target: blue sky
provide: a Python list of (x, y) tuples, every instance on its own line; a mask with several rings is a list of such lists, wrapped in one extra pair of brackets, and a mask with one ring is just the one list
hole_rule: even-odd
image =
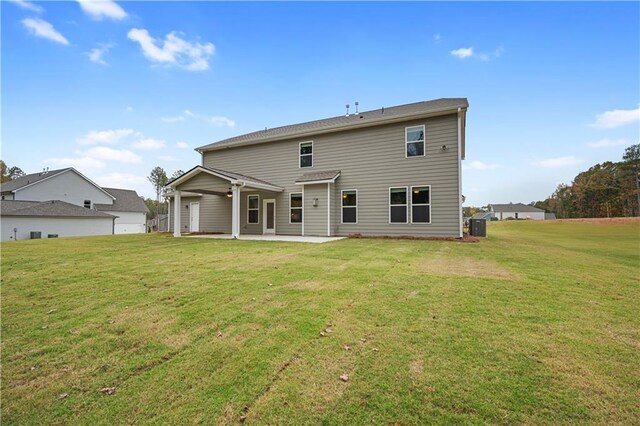
[(469, 205), (545, 199), (561, 181), (567, 183), (579, 172), (600, 161), (619, 160), (625, 147), (640, 140), (640, 3), (611, 3), (336, 3), (96, 2), (31, 2), (14, 0), (1, 2), (2, 159), (29, 172), (72, 165), (102, 185), (134, 188), (143, 196), (153, 196), (146, 177), (154, 166), (161, 165), (169, 174), (178, 169), (187, 170), (201, 161), (192, 148), (249, 131), (344, 114), (344, 104), (359, 101), (361, 111), (443, 97), (468, 97), (470, 104), (462, 188)]

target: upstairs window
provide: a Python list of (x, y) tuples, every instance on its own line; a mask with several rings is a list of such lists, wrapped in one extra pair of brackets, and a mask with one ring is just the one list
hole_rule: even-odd
[(411, 204), (412, 208), (411, 223), (421, 223), (430, 224), (430, 186), (415, 186), (411, 188)]
[(313, 142), (304, 142), (299, 144), (299, 168), (308, 167), (313, 167)]
[(425, 156), (425, 126), (423, 125), (419, 126), (409, 127), (405, 128), (406, 156), (406, 157)]
[(92, 208), (91, 207), (91, 200), (84, 200), (84, 207), (88, 209)]
[(351, 223), (357, 224), (357, 190), (342, 190), (342, 224)]
[(247, 224), (259, 224), (259, 195), (248, 195), (248, 201), (247, 208), (248, 206), (248, 211)]
[(395, 188), (389, 188), (389, 223), (407, 223), (407, 206), (408, 208), (407, 199), (407, 187), (399, 187)]
[(290, 223), (302, 223), (303, 219), (303, 198), (302, 193), (290, 193)]

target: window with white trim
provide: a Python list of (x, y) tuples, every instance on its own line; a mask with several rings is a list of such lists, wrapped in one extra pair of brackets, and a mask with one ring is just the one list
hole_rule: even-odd
[(299, 144), (299, 168), (309, 167), (313, 167), (313, 142), (303, 142)]
[(409, 127), (405, 128), (405, 133), (406, 157), (423, 156), (425, 155), (425, 125), (417, 126)]
[(91, 207), (91, 200), (84, 200), (84, 207), (90, 209)]
[(247, 224), (259, 224), (259, 195), (248, 195), (247, 210)]
[(290, 223), (302, 223), (303, 219), (303, 197), (302, 193), (290, 193)]
[(431, 202), (430, 192), (431, 186), (411, 186), (411, 223), (423, 223), (428, 224), (431, 222), (430, 217), (430, 200)]
[(407, 187), (397, 187), (389, 189), (389, 223), (407, 223), (407, 208), (408, 206)]
[(357, 223), (357, 190), (342, 190), (341, 194), (342, 204), (342, 224), (351, 223)]

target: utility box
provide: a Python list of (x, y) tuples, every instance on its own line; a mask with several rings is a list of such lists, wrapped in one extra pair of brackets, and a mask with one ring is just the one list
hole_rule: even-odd
[(39, 231), (31, 231), (30, 234), (30, 239), (40, 239), (41, 237), (41, 232)]
[(475, 236), (482, 237), (486, 237), (486, 220), (482, 219), (470, 219), (469, 222), (469, 229), (470, 235)]
[(58, 234), (48, 234), (48, 236), (46, 237), (51, 238), (58, 238)]

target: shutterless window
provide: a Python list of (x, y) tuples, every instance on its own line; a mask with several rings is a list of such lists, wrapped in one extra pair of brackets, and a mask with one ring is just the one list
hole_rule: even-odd
[(248, 202), (247, 206), (248, 210), (248, 214), (247, 223), (250, 224), (259, 224), (259, 195), (248, 195)]
[(84, 200), (84, 207), (90, 209), (91, 207), (91, 200)]
[(290, 193), (290, 223), (302, 223), (303, 219), (303, 212), (302, 193)]
[(342, 223), (357, 223), (357, 190), (342, 190)]
[(411, 187), (412, 223), (430, 223), (430, 186), (422, 186), (420, 187)]
[(406, 143), (406, 157), (423, 156), (425, 155), (425, 126), (424, 125), (420, 126), (408, 127), (405, 129)]
[(390, 188), (389, 193), (389, 223), (407, 223), (407, 187), (398, 187), (396, 188)]
[(304, 143), (300, 143), (299, 148), (300, 159), (299, 161), (300, 167), (313, 167), (313, 142), (306, 142)]

